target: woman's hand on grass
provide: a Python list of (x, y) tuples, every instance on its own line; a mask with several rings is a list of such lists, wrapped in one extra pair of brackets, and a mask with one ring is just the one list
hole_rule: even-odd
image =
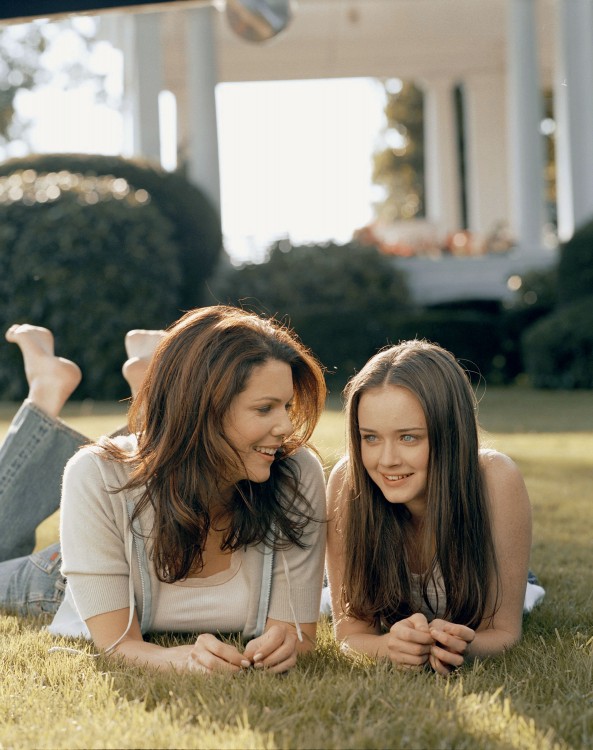
[(421, 668), (428, 662), (434, 642), (429, 630), (429, 625), (425, 616), (420, 613), (415, 614), (394, 624), (386, 635), (388, 654), (391, 661), (396, 664), (409, 668)]
[(444, 676), (464, 663), (465, 654), (469, 645), (475, 639), (475, 631), (463, 625), (452, 623), (439, 619), (435, 619), (430, 623), (429, 631), (434, 643), (431, 648), (429, 662), (434, 671)]
[(198, 671), (210, 673), (215, 671), (237, 673), (243, 668), (251, 666), (251, 662), (232, 645), (221, 641), (212, 634), (201, 634), (197, 639), (187, 660), (187, 668), (191, 671)]
[(284, 672), (295, 666), (297, 659), (297, 645), (298, 641), (296, 631), (290, 625), (274, 624), (269, 627), (264, 634), (250, 641), (246, 646), (243, 657), (256, 668), (265, 668), (274, 673)]

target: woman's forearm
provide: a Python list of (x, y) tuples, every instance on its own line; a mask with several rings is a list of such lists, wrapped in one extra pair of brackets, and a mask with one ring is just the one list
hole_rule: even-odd
[(472, 643), (468, 646), (465, 656), (472, 658), (482, 658), (499, 655), (513, 646), (520, 640), (521, 632), (511, 632), (498, 628), (492, 628), (479, 631), (476, 631), (475, 637)]
[(347, 654), (363, 654), (375, 658), (389, 658), (389, 655), (385, 635), (370, 634), (364, 633), (354, 633), (338, 639), (342, 651)]
[(168, 671), (172, 670), (181, 671), (188, 669), (188, 660), (193, 648), (193, 644), (170, 647), (165, 647), (141, 640), (125, 639), (108, 655), (122, 658), (128, 663), (138, 666), (146, 666), (163, 671)]
[[(476, 632), (474, 639), (465, 652), (465, 658), (483, 658), (500, 654), (509, 649), (519, 641), (521, 633), (510, 632), (499, 628), (494, 628)], [(360, 633), (346, 635), (338, 639), (344, 652), (347, 653), (368, 655), (373, 658), (385, 658), (393, 660), (392, 655), (389, 650), (389, 634), (380, 635)]]

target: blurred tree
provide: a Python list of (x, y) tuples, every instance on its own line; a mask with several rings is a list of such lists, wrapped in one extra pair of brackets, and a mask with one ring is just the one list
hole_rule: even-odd
[[(89, 18), (74, 18), (57, 21), (43, 20), (0, 27), (0, 150), (12, 141), (26, 141), (28, 122), (17, 113), (17, 101), (19, 93), (25, 90), (33, 90), (48, 83), (50, 79), (66, 88), (87, 79), (92, 79), (97, 82), (96, 91), (98, 97), (102, 92), (102, 75), (91, 69), (90, 57), (96, 44), (95, 35), (95, 22)], [(75, 44), (76, 54), (69, 56), (67, 60), (59, 52), (67, 40), (70, 45)]]
[(377, 218), (388, 222), (425, 216), (424, 174), (423, 93), (411, 82), (403, 82), (396, 79), (391, 79), (385, 82), (386, 98), (385, 112), (387, 123), (382, 136), (386, 147), (375, 154), (374, 158), (373, 181), (385, 188), (385, 198), (374, 206)]

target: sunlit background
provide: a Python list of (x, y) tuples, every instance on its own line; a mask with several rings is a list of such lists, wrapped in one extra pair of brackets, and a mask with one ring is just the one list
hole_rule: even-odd
[[(78, 233), (61, 218), (77, 199), (58, 182), (69, 167), (84, 174), (82, 200), (105, 214), (106, 237), (98, 258), (140, 263), (143, 278), (158, 268), (156, 294), (147, 293), (134, 305), (148, 315), (144, 301), (170, 292), (170, 313), (162, 299), (154, 314), (170, 320), (177, 310), (209, 302), (255, 300), (262, 311), (284, 312), (314, 351), (337, 372), (349, 372), (392, 336), (422, 336), (439, 341), (494, 382), (504, 383), (526, 374), (536, 382), (571, 387), (587, 380), (554, 357), (545, 378), (537, 357), (555, 347), (537, 338), (526, 356), (521, 342), (540, 320), (558, 314), (573, 336), (575, 324), (587, 336), (592, 329), (579, 308), (564, 315), (563, 300), (575, 300), (575, 285), (587, 292), (587, 276), (575, 262), (568, 284), (564, 267), (556, 279), (559, 245), (590, 219), (593, 193), (589, 188), (593, 161), (593, 111), (586, 108), (587, 77), (580, 56), (593, 51), (593, 41), (577, 34), (588, 23), (586, 6), (515, 0), (404, 1), (388, 0), (310, 0), (298, 4), (298, 16), (277, 38), (261, 40), (265, 27), (230, 23), (229, 8), (245, 7), (256, 0), (226, 0), (179, 12), (110, 13), (0, 27), (0, 158), (25, 157), (15, 163), (3, 163), (0, 206), (6, 208), (5, 294), (7, 319), (28, 314), (32, 301), (40, 307), (63, 294), (65, 276), (83, 255), (88, 266), (97, 223)], [(128, 237), (113, 216), (120, 208), (100, 202), (104, 185), (89, 185), (94, 173), (110, 176), (114, 198), (133, 188), (133, 197), (145, 210)], [(21, 298), (10, 285), (12, 268), (33, 268), (36, 262), (44, 269), (24, 279)], [(51, 244), (37, 217), (57, 218), (57, 244)], [(134, 273), (108, 266), (111, 277), (134, 284)], [(168, 283), (155, 259), (167, 247)], [(369, 329), (360, 326), (361, 309), (367, 312)], [(221, 250), (219, 208), (227, 257)], [(102, 260), (96, 273), (107, 278)]]
[[(372, 160), (384, 122), (385, 89), (381, 82), (368, 78), (219, 84), (216, 90), (221, 189), (221, 208), (225, 248), (234, 262), (262, 259), (271, 240), (286, 237), (297, 243), (330, 240), (347, 242), (355, 231), (372, 220), (372, 204), (383, 190), (372, 182)], [(84, 40), (97, 34), (95, 18), (82, 16), (73, 18), (68, 25), (42, 22), (49, 46), (39, 59), (49, 78), (30, 89), (20, 89), (15, 100), (16, 115), (28, 125), (24, 133), (0, 148), (0, 158), (23, 156), (32, 152), (76, 152), (126, 155), (126, 125), (122, 110), (123, 80), (123, 55), (108, 42), (99, 40), (89, 47)], [(172, 170), (176, 166), (174, 107), (165, 92), (161, 99), (162, 134), (161, 161)], [(81, 69), (74, 80), (64, 72), (73, 60), (81, 60)], [(27, 33), (27, 25), (9, 27), (5, 32), (17, 39)], [(6, 71), (8, 83), (19, 84), (17, 71)]]

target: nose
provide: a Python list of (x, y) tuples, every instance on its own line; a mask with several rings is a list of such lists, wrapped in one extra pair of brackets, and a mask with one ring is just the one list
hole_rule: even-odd
[(387, 468), (399, 465), (401, 461), (400, 455), (396, 445), (387, 439), (382, 447), (380, 458), (380, 466)]
[(272, 434), (276, 437), (287, 437), (291, 435), (294, 431), (294, 427), (292, 422), (287, 412), (283, 410), (282, 416), (272, 430)]

